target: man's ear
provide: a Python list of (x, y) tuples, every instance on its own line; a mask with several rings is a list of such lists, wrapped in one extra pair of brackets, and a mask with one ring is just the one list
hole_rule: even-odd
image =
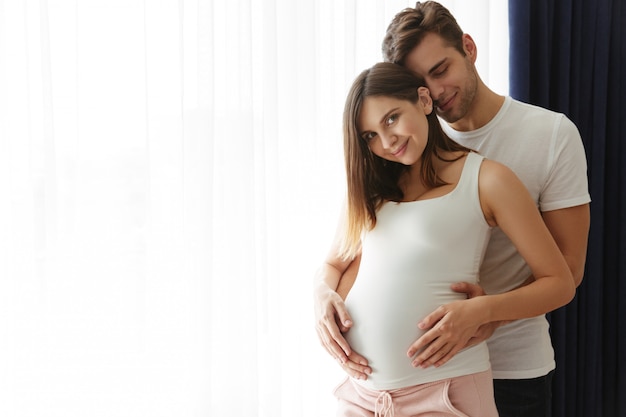
[(467, 57), (469, 58), (472, 63), (475, 63), (477, 58), (477, 48), (475, 43), (472, 37), (468, 33), (464, 33), (462, 37), (463, 48)]
[(433, 103), (432, 98), (431, 98), (429, 89), (425, 87), (419, 87), (417, 90), (419, 100), (422, 105), (423, 105), (426, 115), (428, 115), (432, 112), (433, 108)]

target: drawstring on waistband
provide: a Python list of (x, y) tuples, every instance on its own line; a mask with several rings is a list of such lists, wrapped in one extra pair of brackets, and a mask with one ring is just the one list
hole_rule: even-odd
[[(394, 417), (394, 410), (392, 398), (388, 391), (381, 391), (375, 403), (375, 413), (374, 417)], [(380, 405), (380, 410), (378, 409)]]

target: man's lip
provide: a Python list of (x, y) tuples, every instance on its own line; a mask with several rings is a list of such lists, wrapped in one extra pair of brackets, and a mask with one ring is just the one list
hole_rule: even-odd
[(446, 99), (446, 100), (442, 105), (442, 101), (440, 100), (437, 101), (437, 108), (441, 111), (445, 111), (451, 106), (451, 102), (452, 102), (455, 96), (454, 95), (450, 97)]

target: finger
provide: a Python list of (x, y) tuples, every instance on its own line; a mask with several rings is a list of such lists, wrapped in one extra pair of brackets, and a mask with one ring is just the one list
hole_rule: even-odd
[(474, 346), (490, 338), (493, 334), (497, 326), (497, 323), (491, 322), (492, 323), (487, 323), (480, 326), (476, 332), (470, 337), (466, 343), (465, 348), (469, 347)]
[(493, 333), (493, 329), (489, 328), (481, 327), (475, 334), (471, 336), (466, 345), (466, 347), (469, 347), (477, 344), (488, 339)]
[(416, 356), (412, 363), (414, 367), (420, 366), (421, 367), (427, 367), (429, 366), (449, 352), (450, 348), (447, 347), (447, 343), (440, 339), (437, 339), (429, 345), (421, 352)]
[[(439, 367), (445, 364), (446, 363), (456, 355), (463, 347), (461, 344), (457, 344), (454, 348), (450, 350), (447, 354), (435, 362), (434, 365), (435, 367)], [(471, 337), (470, 340), (472, 339)]]
[(353, 324), (352, 319), (344, 303), (342, 301), (337, 303), (335, 306), (337, 317), (339, 327), (342, 333), (346, 333)]
[(450, 358), (455, 355), (451, 354), (452, 350), (449, 344), (443, 348), (438, 351), (434, 354), (426, 361), (421, 364), (422, 368), (426, 368), (432, 366), (439, 367), (438, 363), (443, 360), (450, 355), (450, 357)]
[(358, 379), (365, 380), (367, 379), (368, 375), (370, 375), (372, 371), (370, 367), (366, 365), (361, 364), (358, 359), (354, 358), (352, 354), (348, 361), (344, 364), (342, 364), (342, 368), (351, 376)]
[[(341, 364), (342, 368), (347, 374), (353, 378), (361, 380), (367, 380), (369, 374), (365, 372), (350, 367), (345, 364)], [(368, 368), (367, 368), (369, 373), (371, 373)]]
[(472, 292), (472, 288), (470, 283), (465, 282), (459, 282), (451, 285), (451, 289), (456, 292), (463, 293), (467, 295), (469, 299), (469, 297)]
[(446, 312), (442, 305), (428, 315), (418, 323), (418, 327), (422, 330), (430, 329), (445, 316)]
[[(343, 349), (337, 342), (330, 332), (327, 326), (321, 324), (315, 327), (320, 341), (325, 350), (334, 358), (341, 363), (345, 363), (348, 359), (347, 355)], [(340, 332), (334, 333), (339, 335), (339, 337), (343, 339)]]
[(456, 292), (462, 293), (466, 294), (468, 298), (473, 298), (478, 296), (485, 295), (484, 289), (478, 285), (466, 282), (460, 282), (451, 285), (451, 289)]
[[(345, 306), (342, 302), (333, 304), (333, 310), (326, 313), (317, 324), (318, 334), (320, 334), (327, 345), (334, 351), (335, 351), (337, 345), (343, 350), (343, 354), (339, 355), (345, 358), (351, 353), (350, 346), (343, 336), (343, 334), (337, 323), (337, 309), (342, 307), (345, 311)], [(341, 303), (341, 306), (337, 305)]]
[(356, 352), (353, 351), (349, 356), (350, 361), (363, 366), (368, 367), (368, 363), (367, 359)]
[(342, 333), (337, 326), (333, 326), (330, 330), (329, 333), (332, 340), (331, 344), (337, 345), (341, 351), (341, 356), (346, 359), (351, 353), (351, 349), (349, 344), (344, 337)]
[(465, 348), (468, 348), (476, 345), (484, 341), (484, 339), (480, 337), (471, 337), (468, 341), (465, 346)]
[(431, 329), (415, 341), (409, 348), (407, 352), (407, 357), (412, 357), (418, 352), (425, 347), (429, 345), (435, 341), (439, 337), (439, 333), (435, 329)]
[(450, 349), (446, 354), (437, 359), (433, 358), (430, 359), (431, 363), (436, 367), (442, 366), (444, 364), (454, 357), (458, 352), (467, 347), (480, 342), (477, 338), (470, 336), (464, 336), (453, 343), (449, 344)]

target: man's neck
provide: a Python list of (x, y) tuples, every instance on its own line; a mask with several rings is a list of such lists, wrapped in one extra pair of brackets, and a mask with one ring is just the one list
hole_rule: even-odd
[(458, 131), (472, 131), (481, 128), (491, 121), (496, 115), (504, 103), (505, 97), (497, 94), (491, 90), (481, 82), (469, 111), (466, 116), (453, 123), (448, 124), (454, 129)]

